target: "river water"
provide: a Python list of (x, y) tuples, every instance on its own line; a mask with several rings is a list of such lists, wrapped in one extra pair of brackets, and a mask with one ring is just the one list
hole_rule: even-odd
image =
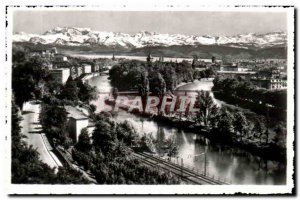
[[(213, 176), (234, 184), (247, 184), (252, 185), (256, 184), (265, 185), (281, 185), (286, 183), (286, 169), (285, 165), (275, 161), (266, 160), (243, 150), (236, 148), (228, 147), (224, 145), (219, 145), (213, 144), (207, 139), (197, 136), (192, 132), (185, 131), (156, 122), (150, 119), (143, 118), (123, 111), (116, 116), (116, 121), (123, 121), (128, 120), (135, 128), (141, 136), (145, 133), (152, 134), (153, 138), (166, 139), (170, 138), (174, 140), (178, 146), (179, 150), (178, 158), (173, 158), (174, 163), (183, 159), (184, 165), (203, 172), (205, 167), (208, 175)], [(100, 92), (111, 92), (111, 86), (107, 76), (98, 76), (88, 80), (89, 84), (97, 87)], [(212, 82), (206, 81), (196, 81), (177, 88), (179, 90), (199, 90), (201, 89), (209, 91), (213, 85)], [(108, 94), (99, 94), (99, 99), (91, 103), (96, 104), (98, 113), (103, 108), (102, 99)], [(217, 104), (222, 104), (222, 102), (214, 99)], [(206, 155), (206, 165), (205, 164), (205, 153)]]

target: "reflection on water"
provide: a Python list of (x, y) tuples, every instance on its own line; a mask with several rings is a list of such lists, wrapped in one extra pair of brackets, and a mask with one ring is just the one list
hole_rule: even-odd
[[(223, 145), (219, 145), (211, 144), (209, 140), (197, 135), (192, 132), (188, 132), (156, 122), (148, 119), (133, 115), (124, 111), (116, 115), (116, 120), (120, 122), (126, 120), (128, 120), (136, 129), (141, 136), (145, 133), (152, 133), (153, 137), (160, 140), (172, 138), (178, 146), (178, 157), (183, 159), (185, 166), (189, 166), (203, 172), (205, 164), (203, 152), (206, 152), (207, 164), (207, 171), (209, 175), (232, 181), (233, 184), (285, 184), (286, 176), (286, 169), (285, 165), (274, 161), (268, 161), (239, 149), (227, 147)], [(94, 77), (88, 81), (92, 86), (97, 86), (100, 92), (108, 92), (112, 89), (106, 76), (102, 76), (98, 77)], [(201, 82), (197, 81), (180, 89), (201, 89), (202, 83), (206, 89), (213, 86), (211, 82)], [(97, 107), (97, 111), (101, 111), (102, 107), (98, 104), (105, 95), (100, 93), (100, 97), (97, 101), (93, 102)]]

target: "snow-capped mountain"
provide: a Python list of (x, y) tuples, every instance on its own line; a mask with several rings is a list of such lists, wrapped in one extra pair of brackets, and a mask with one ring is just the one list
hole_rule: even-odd
[(131, 34), (100, 31), (93, 31), (88, 28), (80, 28), (66, 27), (62, 28), (58, 27), (48, 31), (41, 35), (21, 33), (14, 34), (13, 39), (14, 42), (27, 42), (34, 43), (64, 45), (72, 46), (89, 45), (95, 45), (116, 46), (120, 46), (126, 48), (141, 48), (147, 46), (161, 46), (184, 45), (218, 45), (242, 48), (247, 48), (251, 47), (260, 48), (276, 46), (286, 46), (287, 35), (283, 32), (275, 32), (263, 34), (257, 34), (253, 33), (231, 36), (219, 36), (219, 37), (204, 35), (206, 36), (200, 36), (176, 34), (161, 34), (154, 32), (141, 31), (135, 34)]

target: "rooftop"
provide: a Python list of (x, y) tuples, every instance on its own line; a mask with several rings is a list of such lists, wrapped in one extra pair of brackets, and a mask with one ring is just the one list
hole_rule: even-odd
[(54, 69), (50, 69), (50, 71), (60, 71), (69, 70), (69, 68), (58, 68)]
[(77, 120), (84, 119), (88, 119), (88, 117), (82, 112), (75, 107), (71, 106), (65, 106), (65, 108), (68, 114), (68, 117), (73, 118)]

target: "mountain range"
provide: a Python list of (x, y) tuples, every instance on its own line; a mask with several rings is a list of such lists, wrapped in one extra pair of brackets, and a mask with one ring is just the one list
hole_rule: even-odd
[(116, 32), (94, 31), (89, 28), (57, 27), (47, 31), (43, 34), (29, 34), (22, 32), (17, 33), (13, 35), (13, 42), (26, 45), (32, 48), (32, 43), (35, 48), (55, 46), (62, 51), (77, 51), (97, 53), (101, 53), (106, 52), (111, 53), (114, 48), (116, 52), (127, 53), (137, 55), (145, 55), (145, 53), (150, 51), (154, 54), (175, 57), (186, 57), (197, 56), (210, 58), (212, 56), (232, 56), (236, 58), (286, 58), (287, 34), (284, 32), (273, 32), (262, 34), (253, 33), (245, 34), (240, 34), (232, 36), (212, 36), (206, 35), (202, 36), (177, 34), (162, 34), (154, 32), (142, 31), (132, 34)]
[(78, 46), (99, 45), (115, 47), (121, 47), (129, 49), (137, 48), (161, 46), (165, 47), (177, 45), (219, 45), (240, 48), (260, 48), (286, 46), (286, 33), (282, 32), (274, 32), (262, 34), (248, 33), (250, 34), (242, 34), (231, 36), (212, 36), (206, 35), (202, 36), (175, 34), (162, 34), (154, 32), (143, 31), (133, 34), (119, 33), (115, 32), (93, 31), (89, 28), (57, 27), (50, 30), (41, 35), (33, 34), (29, 34), (22, 32), (13, 35), (13, 42), (28, 42), (36, 44), (38, 43), (43, 44), (50, 44), (74, 46)]

